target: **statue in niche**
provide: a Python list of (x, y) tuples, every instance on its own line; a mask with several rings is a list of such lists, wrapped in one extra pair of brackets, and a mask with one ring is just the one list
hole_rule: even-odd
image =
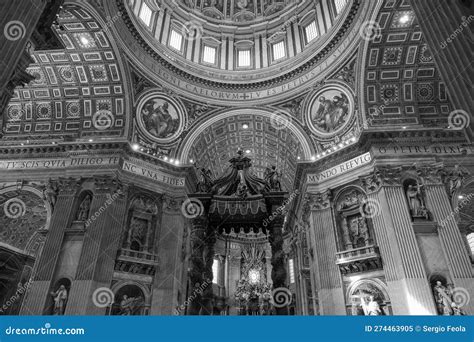
[(367, 225), (364, 217), (358, 216), (359, 217), (354, 217), (350, 220), (350, 224), (349, 229), (351, 236), (352, 240), (352, 244), (354, 248), (361, 247), (368, 245), (369, 241), (369, 233)]
[(460, 187), (461, 189), (463, 179), (469, 174), (465, 171), (460, 168), (459, 165), (455, 165), (453, 170), (450, 173), (448, 177), (449, 181), (449, 194), (451, 198)]
[(276, 166), (272, 166), (271, 168), (268, 167), (265, 169), (264, 178), (268, 190), (273, 191), (282, 191), (280, 179), (281, 179), (281, 172), (276, 171)]
[(46, 185), (44, 190), (43, 191), (43, 199), (44, 199), (49, 203), (53, 210), (56, 203), (58, 190), (57, 188), (51, 180), (50, 178), (48, 182)]
[(136, 250), (140, 250), (142, 245), (146, 230), (146, 221), (133, 217), (131, 220), (129, 234), (129, 238), (130, 248)]
[(417, 181), (415, 185), (411, 184), (408, 185), (406, 192), (407, 199), (409, 204), (410, 212), (412, 219), (419, 218), (423, 218), (427, 220), (429, 219), (429, 214), (424, 202), (423, 195), (421, 191), (422, 187)]
[(345, 248), (348, 249), (352, 248), (352, 242), (348, 227), (346, 218), (343, 218), (341, 223), (341, 227), (343, 234), (343, 240)]
[(360, 298), (361, 298), (361, 305), (363, 309), (364, 314), (367, 316), (371, 315), (372, 316), (376, 316), (383, 315), (383, 313), (377, 301), (375, 301), (374, 296), (370, 295), (367, 300), (363, 294)]
[(76, 220), (79, 221), (85, 221), (88, 219), (89, 215), (90, 208), (92, 199), (90, 195), (88, 193), (82, 201), (80, 205), (76, 216)]
[(140, 297), (129, 297), (125, 294), (124, 294), (120, 303), (120, 310), (119, 315), (132, 315), (136, 314), (140, 306), (141, 301), (142, 303), (142, 298)]
[(450, 291), (443, 285), (441, 281), (436, 281), (436, 285), (433, 288), (434, 295), (436, 303), (438, 313), (441, 315), (453, 315), (452, 303), (454, 302), (451, 295)]
[(53, 311), (53, 315), (64, 315), (65, 308), (67, 299), (68, 297), (68, 293), (66, 288), (64, 285), (60, 285), (60, 286), (57, 291), (55, 291), (51, 292), (51, 296), (53, 297), (54, 303)]

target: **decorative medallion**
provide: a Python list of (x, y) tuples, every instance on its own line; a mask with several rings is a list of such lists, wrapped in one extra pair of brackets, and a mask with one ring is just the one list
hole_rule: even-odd
[(319, 136), (326, 137), (333, 136), (342, 131), (349, 123), (354, 111), (354, 102), (353, 97), (350, 91), (341, 85), (329, 85), (317, 91), (310, 99), (308, 109), (306, 112), (306, 121), (312, 132)]
[(178, 137), (184, 129), (185, 123), (185, 108), (181, 103), (163, 93), (157, 92), (153, 92), (144, 96), (138, 103), (136, 115), (138, 124), (141, 131), (150, 139), (158, 143), (170, 143)]

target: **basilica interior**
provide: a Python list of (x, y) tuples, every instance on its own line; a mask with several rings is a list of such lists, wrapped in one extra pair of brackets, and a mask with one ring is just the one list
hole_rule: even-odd
[(443, 0), (20, 0), (0, 3), (0, 315), (474, 315), (474, 170), (472, 117), (473, 103), (473, 1)]

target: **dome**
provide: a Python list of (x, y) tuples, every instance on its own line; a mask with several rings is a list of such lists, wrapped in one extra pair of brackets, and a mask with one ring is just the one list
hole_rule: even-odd
[(125, 4), (119, 3), (119, 9), (123, 10), (128, 28), (144, 48), (162, 64), (184, 71), (192, 77), (198, 77), (210, 81), (242, 85), (271, 80), (278, 76), (283, 76), (305, 66), (320, 52), (330, 45), (339, 32), (347, 27), (347, 19), (353, 6), (358, 7), (359, 1), (341, 0), (323, 0), (319, 1), (305, 0), (181, 0), (174, 1), (144, 0), (127, 0)]

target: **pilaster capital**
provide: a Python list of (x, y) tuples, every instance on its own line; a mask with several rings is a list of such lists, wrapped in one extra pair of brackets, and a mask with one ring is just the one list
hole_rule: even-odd
[(105, 176), (97, 176), (93, 178), (96, 193), (101, 194), (107, 194), (118, 193), (122, 196), (124, 188), (123, 185), (119, 179), (115, 177)]
[(181, 207), (183, 204), (184, 198), (182, 197), (175, 197), (164, 194), (162, 197), (163, 206), (163, 210), (166, 212), (171, 213), (175, 213), (179, 211), (180, 209), (185, 210), (185, 208), (182, 209)]
[(82, 184), (82, 179), (78, 178), (74, 178), (70, 177), (71, 178), (59, 178), (56, 183), (57, 185), (58, 192), (59, 195), (74, 196), (81, 186)]
[(446, 172), (444, 167), (442, 163), (438, 163), (436, 164), (427, 164), (415, 165), (417, 175), (419, 176), (422, 181), (423, 185), (433, 185), (435, 184), (442, 185), (443, 181), (443, 176)]

